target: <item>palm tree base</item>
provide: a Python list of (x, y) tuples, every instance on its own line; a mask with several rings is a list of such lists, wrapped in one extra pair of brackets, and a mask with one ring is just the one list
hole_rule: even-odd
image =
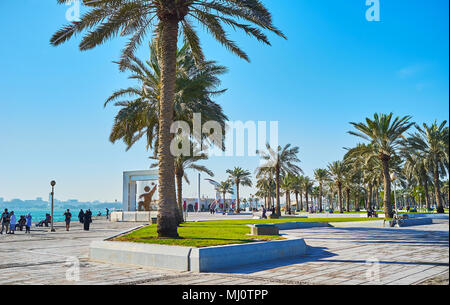
[(443, 214), (444, 212), (445, 214), (444, 208), (442, 207), (437, 207), (437, 213)]
[(177, 222), (175, 218), (164, 217), (160, 217), (160, 215), (158, 215), (157, 220), (157, 228), (158, 238), (179, 238), (179, 236), (177, 230)]

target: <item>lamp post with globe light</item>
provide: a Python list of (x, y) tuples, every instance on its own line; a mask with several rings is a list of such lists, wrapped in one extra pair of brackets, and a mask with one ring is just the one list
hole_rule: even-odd
[(54, 187), (56, 184), (56, 183), (53, 179), (50, 183), (51, 187), (52, 187), (51, 196), (51, 232), (55, 232), (54, 225), (54, 219), (53, 215), (54, 207)]

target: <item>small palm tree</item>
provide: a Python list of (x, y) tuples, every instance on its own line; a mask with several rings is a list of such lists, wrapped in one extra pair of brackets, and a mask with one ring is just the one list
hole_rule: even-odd
[(387, 114), (374, 114), (374, 119), (366, 118), (366, 123), (357, 123), (353, 122), (349, 123), (359, 132), (349, 131), (350, 134), (360, 137), (370, 142), (372, 146), (372, 156), (377, 158), (381, 161), (383, 170), (384, 192), (384, 202), (385, 216), (389, 218), (393, 217), (391, 198), (391, 183), (389, 161), (396, 155), (404, 137), (403, 135), (414, 123), (410, 122), (412, 116), (405, 116), (401, 118), (397, 117), (392, 120), (393, 113)]
[(303, 186), (303, 190), (305, 194), (306, 208), (306, 212), (310, 211), (309, 206), (309, 195), (312, 194), (313, 190), (314, 182), (313, 180), (306, 176), (304, 176), (302, 180)]
[[(259, 0), (225, 0), (221, 1), (211, 0), (143, 0), (139, 1), (133, 0), (82, 0), (87, 11), (79, 21), (75, 21), (56, 32), (50, 40), (51, 44), (56, 46), (65, 42), (75, 35), (87, 31), (80, 44), (80, 50), (86, 50), (91, 49), (117, 36), (130, 36), (128, 42), (123, 50), (121, 62), (124, 65), (151, 30), (155, 34), (158, 46), (158, 56), (160, 60), (162, 85), (160, 98), (159, 135), (158, 151), (159, 163), (159, 203), (157, 229), (158, 237), (178, 237), (176, 215), (176, 202), (174, 174), (174, 161), (170, 150), (172, 137), (170, 131), (173, 120), (173, 104), (175, 99), (176, 77), (176, 59), (178, 39), (181, 30), (184, 38), (192, 51), (197, 62), (201, 64), (204, 58), (199, 38), (193, 26), (192, 21), (198, 21), (220, 43), (233, 53), (245, 60), (249, 60), (248, 55), (229, 39), (222, 25), (227, 25), (234, 29), (242, 30), (250, 36), (265, 44), (271, 44), (262, 30), (268, 30), (280, 36), (285, 37), (273, 24), (271, 14)], [(66, 4), (67, 0), (56, 0), (60, 4)], [(251, 25), (243, 23), (239, 20), (244, 20)]]
[(316, 169), (314, 172), (314, 176), (315, 180), (319, 183), (319, 197), (318, 195), (319, 201), (319, 211), (322, 212), (323, 210), (322, 204), (323, 190), (323, 186), (324, 182), (329, 180), (329, 174), (327, 170), (325, 169)]
[(280, 187), (285, 191), (286, 199), (286, 212), (289, 212), (289, 215), (291, 212), (291, 208), (290, 197), (291, 191), (293, 191), (296, 178), (297, 177), (289, 173), (288, 174), (283, 177), (282, 176)]
[(297, 155), (299, 151), (299, 147), (292, 147), (292, 149), (290, 144), (288, 144), (284, 147), (278, 146), (275, 150), (271, 148), (269, 144), (266, 144), (267, 152), (257, 151), (260, 156), (266, 163), (257, 169), (258, 172), (270, 171), (274, 172), (275, 179), (276, 193), (276, 215), (281, 217), (280, 192), (280, 176), (290, 173), (295, 175), (302, 172), (301, 168), (295, 164), (300, 162), (300, 161)]
[(221, 182), (220, 182), (218, 186), (216, 187), (216, 191), (222, 194), (223, 196), (223, 212), (227, 211), (226, 210), (226, 201), (225, 203), (226, 198), (226, 194), (234, 194), (234, 192), (232, 186), (232, 182), (228, 180), (226, 180)]
[(239, 190), (240, 185), (247, 186), (251, 187), (252, 185), (251, 177), (251, 173), (239, 167), (235, 167), (233, 170), (229, 170), (225, 171), (229, 174), (229, 180), (233, 182), (233, 183), (236, 187), (237, 205), (237, 213), (241, 212), (240, 211), (240, 207)]
[[(205, 154), (200, 152), (196, 144), (191, 143), (192, 153), (186, 156), (182, 154), (175, 157), (174, 162), (176, 186), (177, 192), (178, 219), (178, 224), (180, 224), (184, 221), (183, 216), (183, 204), (182, 200), (183, 198), (182, 191), (183, 177), (187, 184), (191, 184), (186, 174), (186, 170), (191, 169), (208, 174), (211, 178), (215, 174), (205, 166), (196, 164), (196, 163), (200, 161), (207, 160), (208, 156)], [(150, 166), (154, 168), (158, 166), (158, 163), (155, 163)], [(151, 159), (159, 159), (152, 155)], [(200, 205), (200, 201), (198, 204)]]
[(337, 188), (338, 197), (339, 211), (341, 213), (343, 213), (343, 207), (342, 188), (345, 177), (345, 172), (346, 170), (344, 162), (340, 161), (336, 161), (331, 163), (328, 165), (328, 171), (331, 178), (334, 182)]

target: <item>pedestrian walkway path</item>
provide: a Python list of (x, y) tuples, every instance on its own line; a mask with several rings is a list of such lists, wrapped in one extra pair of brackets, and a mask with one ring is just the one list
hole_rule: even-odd
[(153, 268), (141, 268), (92, 262), (87, 259), (90, 241), (103, 239), (140, 225), (139, 223), (111, 223), (104, 220), (98, 220), (93, 223), (90, 231), (83, 231), (80, 223), (73, 223), (70, 232), (65, 232), (63, 223), (56, 223), (56, 233), (48, 232), (48, 228), (34, 228), (29, 236), (19, 231), (14, 235), (0, 235), (0, 284), (118, 284), (143, 285), (174, 284), (178, 285), (201, 284), (250, 285), (349, 284), (418, 284), (424, 282), (430, 284), (448, 284), (449, 258), (449, 230), (448, 221), (432, 225), (402, 228), (341, 227), (337, 228), (316, 228), (282, 231), (282, 234), (304, 238), (309, 247), (306, 257), (245, 266), (217, 273), (200, 274), (191, 272), (182, 272)]

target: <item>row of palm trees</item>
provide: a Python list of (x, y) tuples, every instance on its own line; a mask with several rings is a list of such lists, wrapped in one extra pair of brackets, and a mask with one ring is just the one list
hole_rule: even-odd
[[(323, 211), (323, 199), (327, 198), (331, 206), (336, 197), (338, 212), (350, 211), (351, 206), (359, 212), (362, 202), (365, 209), (376, 208), (382, 200), (386, 217), (392, 217), (394, 213), (391, 187), (394, 182), (399, 189), (399, 201), (405, 206), (413, 206), (417, 193), (423, 190), (427, 209), (431, 209), (431, 191), (439, 213), (444, 213), (444, 202), (448, 205), (449, 200), (448, 181), (441, 181), (449, 175), (449, 129), (446, 122), (418, 125), (412, 122), (410, 116), (393, 118), (393, 113), (389, 114), (375, 114), (373, 118), (368, 118), (362, 123), (349, 123), (357, 130), (348, 132), (367, 141), (347, 150), (343, 159), (329, 163), (327, 168), (314, 170), (314, 180), (301, 175), (301, 169), (295, 163), (299, 161), (296, 156), (298, 148), (291, 150), (288, 158), (280, 154), (278, 160), (259, 169), (257, 173), (257, 195), (264, 199), (267, 206), (271, 206), (275, 195), (278, 216), (280, 213), (280, 189), (286, 194), (286, 210), (291, 211), (291, 193), (295, 194), (297, 209), (303, 210), (303, 194), (306, 201), (306, 211), (309, 211), (309, 197), (314, 197), (319, 211)], [(269, 153), (262, 155), (264, 160), (276, 159), (277, 154), (268, 146)], [(279, 146), (278, 151), (287, 151), (289, 145), (283, 150)], [(300, 194), (300, 205), (298, 200)]]

